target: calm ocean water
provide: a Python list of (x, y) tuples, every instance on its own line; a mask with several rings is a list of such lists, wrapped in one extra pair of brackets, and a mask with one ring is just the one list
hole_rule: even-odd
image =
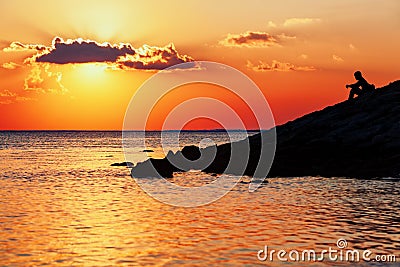
[[(398, 266), (400, 258), (400, 188), (395, 180), (387, 179), (370, 181), (340, 178), (305, 177), (293, 178), (273, 178), (254, 193), (248, 193), (248, 184), (240, 183), (228, 194), (212, 204), (195, 208), (185, 208), (169, 206), (155, 200), (142, 191), (129, 175), (129, 169), (124, 167), (110, 167), (111, 163), (124, 161), (120, 132), (0, 132), (0, 266), (237, 266), (278, 266), (282, 265), (305, 266), (310, 262), (281, 262), (276, 257), (271, 261), (258, 261), (257, 252), (267, 246), (271, 250), (311, 250), (319, 251), (338, 248), (336, 243), (339, 238), (347, 241), (346, 249), (363, 250), (369, 249), (376, 255), (396, 255), (397, 263), (376, 263), (362, 261), (358, 263), (332, 262), (327, 259), (321, 262), (312, 262), (314, 266), (358, 265), (363, 266)], [(228, 141), (227, 134), (215, 132), (187, 132), (181, 134), (181, 145), (198, 144), (204, 138), (213, 139), (217, 144)], [(176, 173), (172, 181), (187, 186), (195, 186), (209, 181), (211, 176), (198, 172)], [(163, 156), (157, 132), (148, 136), (147, 143), (155, 152), (149, 154), (155, 157)], [(145, 154), (139, 148), (135, 157), (140, 160), (145, 158)]]

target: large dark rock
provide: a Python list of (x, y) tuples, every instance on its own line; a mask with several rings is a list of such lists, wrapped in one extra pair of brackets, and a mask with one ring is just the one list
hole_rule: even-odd
[(173, 172), (180, 171), (179, 169), (175, 167), (169, 162), (167, 158), (160, 159), (156, 159), (150, 158), (150, 159), (136, 165), (131, 171), (131, 176), (133, 177), (144, 178), (148, 178), (152, 177), (159, 178), (163, 177), (166, 178), (172, 178), (173, 176)]
[[(323, 176), (328, 177), (337, 176), (362, 178), (385, 177), (400, 177), (400, 81), (396, 81), (371, 93), (350, 101), (346, 101), (309, 114), (280, 126), (276, 127), (277, 140), (275, 157), (268, 176), (280, 176), (284, 177), (301, 176)], [(202, 170), (209, 173), (220, 173), (241, 174), (243, 169), (242, 164), (246, 164), (244, 174), (254, 176), (259, 162), (261, 149), (271, 149), (261, 145), (261, 137), (268, 139), (272, 131), (266, 131), (250, 137), (246, 140), (217, 146), (215, 160)], [(156, 169), (160, 168), (161, 176), (170, 177), (177, 168), (168, 163), (168, 156), (154, 165)], [(188, 160), (196, 160), (198, 155), (210, 148), (201, 149), (191, 147), (182, 149)], [(240, 161), (240, 153), (231, 156), (231, 151), (240, 151), (241, 146), (245, 147), (248, 140), (250, 147), (249, 161)], [(137, 171), (135, 166), (131, 172), (134, 177)], [(232, 165), (232, 157), (237, 160)]]
[(273, 164), (269, 176), (314, 176), (318, 175), (327, 177), (336, 176), (367, 178), (380, 177), (400, 177), (400, 81), (396, 81), (372, 93), (350, 101), (346, 101), (310, 114), (296, 120), (277, 127), (277, 148)]
[(185, 146), (181, 151), (183, 156), (187, 159), (191, 161), (193, 161), (198, 160), (201, 156), (201, 152), (199, 147), (192, 145), (188, 146)]

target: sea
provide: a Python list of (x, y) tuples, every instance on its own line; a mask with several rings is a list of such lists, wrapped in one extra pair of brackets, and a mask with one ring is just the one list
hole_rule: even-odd
[[(364, 180), (341, 177), (291, 177), (269, 178), (255, 192), (249, 192), (249, 177), (244, 177), (224, 196), (208, 204), (196, 207), (183, 207), (166, 204), (148, 195), (130, 175), (130, 167), (110, 165), (125, 160), (122, 145), (122, 133), (117, 131), (1, 131), (0, 136), (0, 266), (339, 266), (400, 266), (400, 189), (398, 180), (391, 178)], [(149, 157), (160, 158), (169, 150), (176, 150), (186, 145), (222, 144), (233, 139), (224, 131), (186, 131), (179, 134), (179, 147), (160, 147), (160, 132), (146, 132), (146, 146), (153, 152), (143, 152), (140, 145), (134, 152), (135, 164)], [(197, 170), (175, 174), (170, 182), (189, 187), (201, 186), (210, 182), (213, 177)], [(139, 134), (130, 137), (133, 145), (143, 143)], [(250, 133), (238, 131), (233, 137), (239, 140)], [(175, 137), (177, 132), (165, 132), (166, 139)]]

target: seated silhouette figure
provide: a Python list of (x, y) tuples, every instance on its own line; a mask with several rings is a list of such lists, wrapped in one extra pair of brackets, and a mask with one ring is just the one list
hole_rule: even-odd
[(375, 90), (375, 86), (374, 84), (370, 84), (366, 81), (364, 77), (362, 77), (362, 73), (360, 71), (356, 71), (354, 74), (354, 76), (357, 81), (356, 83), (352, 84), (348, 84), (347, 83), (346, 88), (351, 88), (349, 95), (349, 100), (354, 98), (355, 95), (361, 96), (369, 92), (373, 92)]

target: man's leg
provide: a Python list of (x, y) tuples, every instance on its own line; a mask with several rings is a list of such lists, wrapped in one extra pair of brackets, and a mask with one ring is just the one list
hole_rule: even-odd
[(354, 98), (355, 95), (360, 95), (362, 93), (360, 89), (355, 87), (351, 88), (349, 95), (349, 99), (348, 97), (349, 100)]
[(355, 94), (353, 87), (350, 91), (348, 99), (349, 100), (353, 99), (355, 95)]

